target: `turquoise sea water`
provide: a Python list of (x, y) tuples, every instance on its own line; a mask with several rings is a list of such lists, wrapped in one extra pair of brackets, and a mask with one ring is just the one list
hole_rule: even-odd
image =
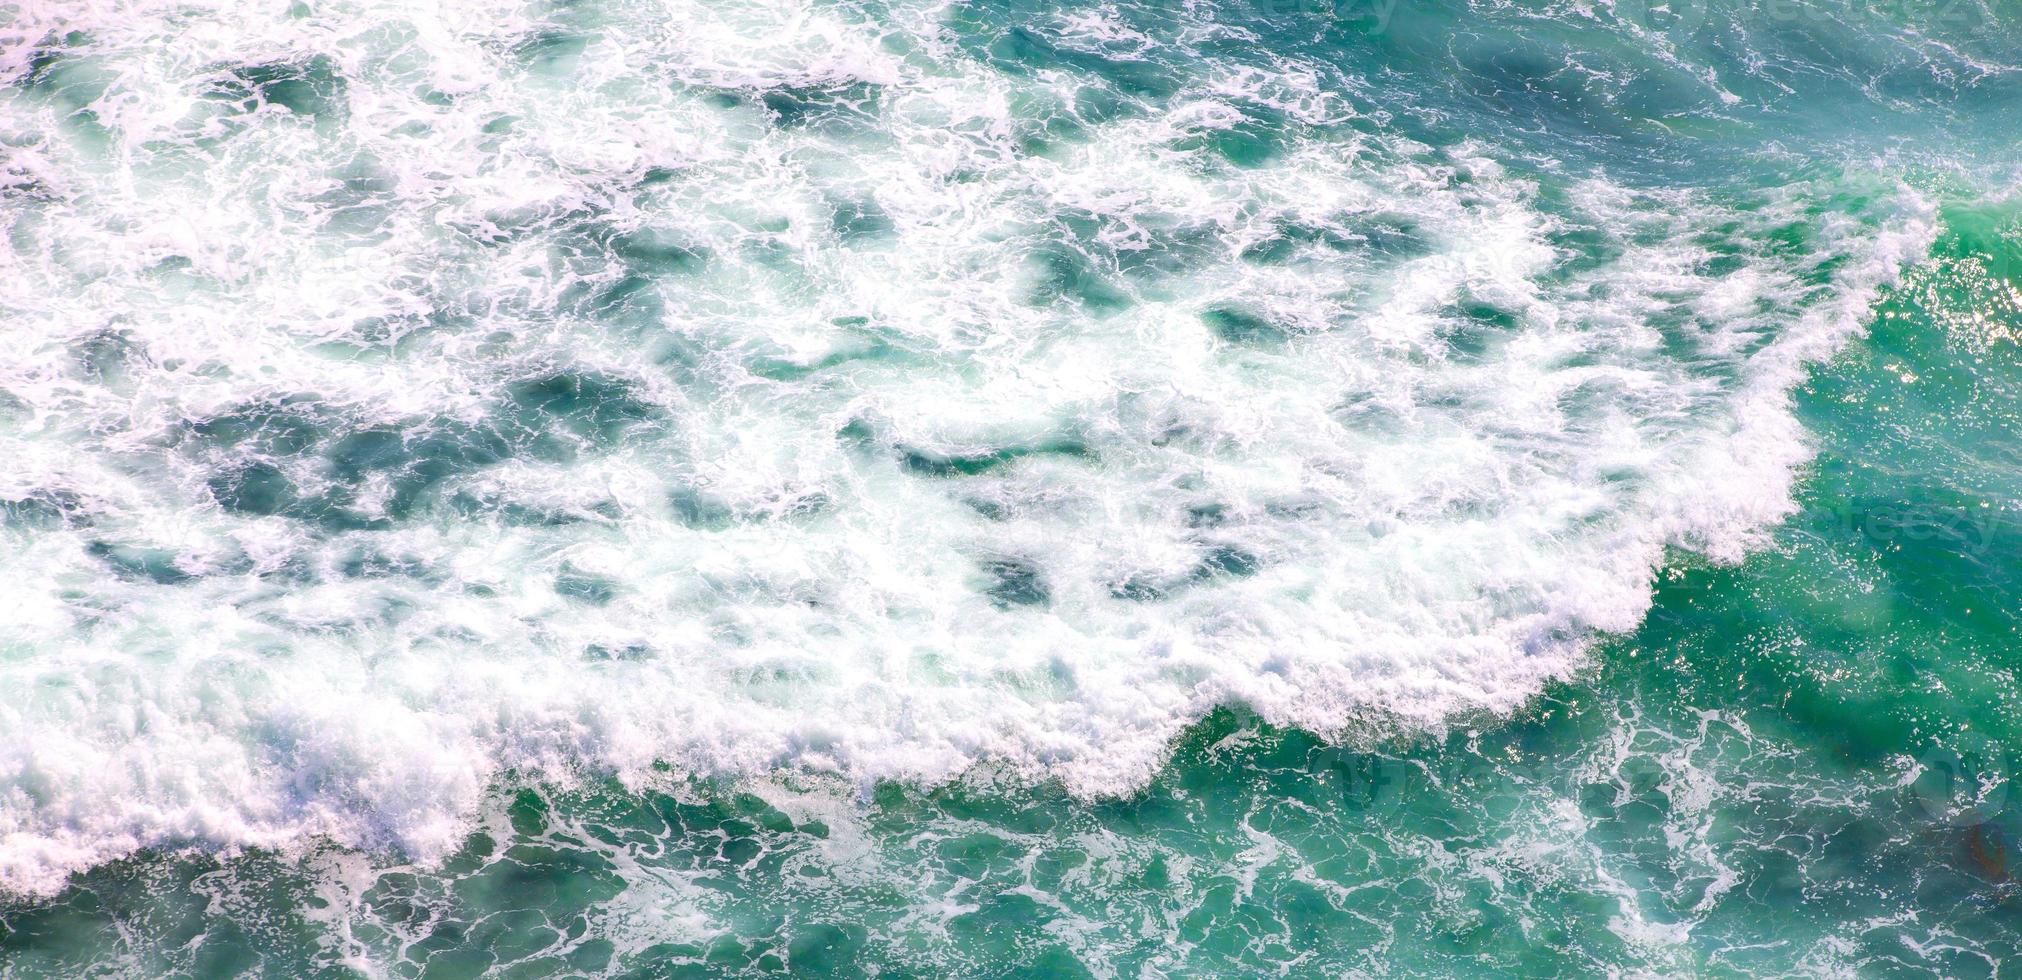
[(0, 9), (7, 274), (0, 281), (0, 976), (2000, 976), (2022, 952), (2022, 679), (2022, 357), (2022, 12), (2002, 3), (891, 3), (303, 3), (248, 8), (172, 2)]

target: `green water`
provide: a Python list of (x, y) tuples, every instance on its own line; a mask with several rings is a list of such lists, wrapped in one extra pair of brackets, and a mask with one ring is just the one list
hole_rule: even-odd
[[(1403, 2), (1385, 5), (1070, 8), (814, 4), (768, 18), (686, 4), (662, 36), (638, 3), (500, 7), (514, 27), (478, 46), (529, 118), (468, 109), (419, 13), (363, 4), (355, 35), (297, 4), (350, 60), (245, 61), (170, 134), (144, 141), (105, 71), (178, 23), (156, 7), (65, 34), (64, 15), (16, 14), (7, 132), (55, 162), (6, 186), (13, 243), (33, 286), (0, 294), (23, 336), (0, 415), (24, 474), (0, 495), (24, 624), (5, 634), (0, 810), (0, 891), (0, 977), (2006, 976), (2022, 947), (2022, 223), (2014, 8), (1992, 3), (1615, 10)], [(292, 267), (163, 261), (113, 185), (214, 179), (219, 202), (289, 200), (291, 172), (316, 173), (313, 231), (220, 224), (246, 241), (309, 241)], [(1361, 460), (1430, 475), (1389, 512), (1237, 493), (1202, 504), (1216, 466), (1328, 485), (1347, 465), (1299, 440), (1316, 418), (1355, 432)], [(663, 98), (703, 136), (668, 168), (557, 158), (592, 139), (569, 116)], [(1140, 674), (1120, 637), (1233, 617), (1223, 598), (1273, 613), (1275, 656), (1239, 661), (1240, 643)], [(1199, 388), (1136, 417), (1151, 382), (1040, 408), (978, 396), (999, 373), (1070, 389), (1085, 365), (1145, 362)], [(919, 164), (934, 213), (1018, 218), (952, 234), (873, 187), (888, 159), (974, 129), (990, 153)], [(840, 596), (915, 546), (965, 553), (943, 587), (854, 619)], [(1546, 359), (1554, 372), (1623, 368), (1636, 384), (1570, 386), (1526, 420), (1499, 401), (1557, 329), (1611, 339)], [(383, 253), (358, 281), (393, 280), (428, 303), (314, 331), (314, 288)], [(1100, 611), (1073, 621), (1086, 554), (1172, 533), (1192, 550), (1165, 572), (1091, 585)], [(603, 42), (795, 32), (813, 40), (728, 54), (694, 78)], [(1398, 281), (1452, 271), (1424, 334), (1342, 342)], [(1891, 236), (1914, 196), (1936, 238), (1866, 300), (1865, 243)], [(523, 200), (463, 209), (501, 160), (576, 182), (583, 199)], [(1821, 347), (1789, 397), (1792, 440), (1746, 437), (1787, 409), (1768, 357), (1814, 326)], [(1415, 628), (1503, 646), (1379, 648), (1355, 670), (1301, 656)], [(456, 180), (396, 160), (397, 141), (450, 132), (483, 163)], [(761, 527), (813, 571), (676, 549)], [(1437, 458), (1454, 434), (1502, 466), (1484, 491)], [(1359, 694), (1419, 670), (1463, 693), (1435, 702)], [(948, 324), (1010, 268), (1030, 276), (985, 313), (1036, 320)], [(1044, 622), (1101, 654), (1016, 659)], [(1156, 129), (1216, 92), (1239, 118), (1224, 127)], [(533, 693), (412, 680), (483, 668), (521, 675)], [(1375, 366), (1317, 413), (1294, 399), (1343, 367)], [(930, 632), (939, 645), (905, 674), (861, 670)], [(968, 398), (1005, 427), (937, 428), (933, 412)], [(888, 77), (823, 60), (837, 44), (918, 73)], [(1327, 194), (1363, 200), (1349, 225), (1296, 217)], [(1647, 613), (1623, 604), (1645, 553), (1661, 555)], [(139, 496), (100, 503), (68, 458)], [(204, 330), (243, 314), (193, 351), (147, 322)], [(997, 123), (935, 115), (980, 90)], [(769, 196), (819, 202), (823, 221), (775, 216)], [(1138, 491), (1165, 509), (1132, 525), (1114, 503)], [(1527, 481), (1573, 501), (1535, 522)], [(361, 91), (430, 108), (387, 120)], [(1155, 361), (1197, 339), (1207, 370)], [(759, 485), (774, 461), (815, 488)], [(514, 127), (562, 136), (506, 154)], [(632, 228), (627, 209), (698, 218)], [(782, 634), (808, 659), (751, 653)], [(1321, 586), (1271, 577), (1304, 560)], [(1376, 584), (1322, 595), (1352, 568)]]

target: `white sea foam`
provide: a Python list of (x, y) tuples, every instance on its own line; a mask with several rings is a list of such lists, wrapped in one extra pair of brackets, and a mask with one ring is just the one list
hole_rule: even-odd
[[(502, 4), (274, 8), (27, 4), (7, 29), (16, 40), (80, 32), (52, 66), (5, 47), (9, 274), (0, 278), (0, 498), (20, 503), (0, 565), (0, 882), (46, 891), (68, 871), (149, 845), (281, 846), (312, 835), (432, 857), (455, 846), (487, 783), (509, 769), (529, 778), (811, 769), (855, 780), (944, 780), (982, 762), (1098, 795), (1144, 784), (1181, 728), (1222, 704), (1331, 734), (1510, 709), (1576, 665), (1595, 632), (1632, 628), (1667, 547), (1735, 559), (1786, 511), (1805, 444), (1788, 402), (1803, 369), (1856, 331), (1873, 294), (1926, 246), (1934, 219), (1910, 191), (1877, 184), (1876, 203), (1840, 212), (1802, 185), (1740, 201), (1582, 179), (1554, 201), (1487, 143), (1438, 149), (1365, 132), (1312, 66), (1208, 64), (1169, 101), (1084, 119), (1064, 69), (999, 73), (964, 52), (930, 8), (863, 23), (838, 7), (611, 4), (593, 22)], [(551, 450), (473, 461), (430, 436), (497, 419), (516, 383), (608, 378), (631, 406), (619, 421), (550, 425)], [(222, 507), (218, 481), (268, 465), (307, 498), (334, 488), (349, 526)], [(418, 496), (397, 467), (343, 471), (329, 440), (376, 431), (445, 468)], [(1286, 145), (1246, 167), (1221, 159), (1209, 141), (1267, 105), (1292, 121)], [(1151, 40), (1096, 15), (1034, 26), (1068, 49), (1135, 51)], [(325, 441), (292, 451), (203, 428), (247, 412), (313, 425)], [(270, 99), (231, 72), (322, 55), (324, 73)], [(1765, 245), (1786, 226), (1809, 236), (1797, 253)]]

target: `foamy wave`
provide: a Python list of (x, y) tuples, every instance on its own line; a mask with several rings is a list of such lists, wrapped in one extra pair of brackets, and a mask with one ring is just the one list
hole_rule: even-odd
[(1333, 733), (1510, 709), (1576, 665), (1595, 632), (1633, 627), (1667, 547), (1734, 559), (1783, 513), (1806, 446), (1787, 401), (1805, 366), (1856, 331), (1872, 295), (1929, 242), (1934, 218), (1912, 192), (1876, 181), (1868, 203), (1826, 206), (1827, 189), (1651, 192), (1529, 169), (1484, 143), (1437, 148), (1378, 134), (1314, 66), (1206, 61), (1188, 78), (1139, 59), (1149, 38), (1097, 16), (1033, 26), (1066, 57), (1024, 74), (994, 69), (925, 8), (872, 23), (838, 8), (786, 4), (602, 9), (320, 7), (312, 14), (25, 11), (6, 52), (12, 274), (0, 280), (0, 439), (9, 541), (0, 575), (13, 607), (0, 636), (0, 882), (46, 891), (68, 871), (147, 846), (279, 846), (309, 836), (442, 855), (492, 779), (810, 770), (854, 780), (945, 780), (983, 762), (1099, 795), (1143, 785), (1181, 729), (1217, 705), (1245, 704), (1269, 721)]

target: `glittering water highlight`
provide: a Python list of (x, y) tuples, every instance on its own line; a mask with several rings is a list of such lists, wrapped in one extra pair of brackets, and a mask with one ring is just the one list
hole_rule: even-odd
[[(1458, 6), (595, 3), (565, 5), (24, 6), (7, 15), (0, 427), (9, 609), (0, 629), (0, 870), (7, 971), (441, 975), (801, 971), (987, 974), (1976, 970), (2009, 951), (2004, 808), (1979, 802), (1964, 820), (1929, 772), (1999, 785), (2012, 688), (2002, 552), (2014, 467), (1994, 445), (2017, 307), (2014, 16), (1997, 6), (1689, 9)], [(1929, 604), (1985, 595), (1961, 627)]]

